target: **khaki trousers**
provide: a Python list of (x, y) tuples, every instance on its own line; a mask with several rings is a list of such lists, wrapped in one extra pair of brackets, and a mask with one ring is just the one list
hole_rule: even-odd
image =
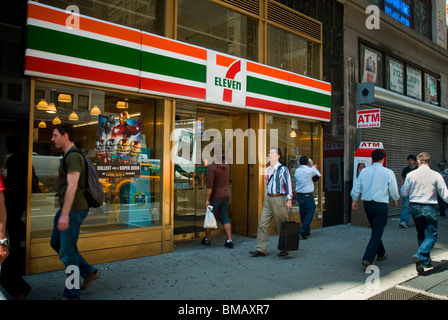
[(279, 234), (282, 223), (288, 220), (287, 212), (286, 207), (286, 201), (285, 196), (273, 197), (266, 196), (264, 201), (257, 234), (257, 250), (265, 254), (266, 254), (268, 245), (268, 227), (273, 218), (275, 220)]

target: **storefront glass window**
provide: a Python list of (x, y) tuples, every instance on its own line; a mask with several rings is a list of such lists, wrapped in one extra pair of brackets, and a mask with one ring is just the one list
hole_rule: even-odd
[(210, 1), (202, 0), (178, 0), (178, 7), (177, 39), (189, 43), (203, 47), (254, 61), (258, 61), (258, 21), (255, 19), (224, 7)]
[(383, 68), (382, 53), (376, 50), (361, 44), (360, 48), (360, 52), (361, 58), (360, 57), (361, 82), (363, 83), (368, 82), (372, 82), (376, 85), (382, 87), (383, 79), (383, 71), (382, 73)]
[(133, 28), (160, 35), (164, 35), (165, 11), (165, 0), (150, 0), (146, 1), (132, 0), (125, 1), (117, 0), (104, 1), (98, 0), (84, 0), (80, 1), (64, 0), (40, 0), (39, 3), (46, 4), (58, 8), (66, 10), (70, 6), (76, 6), (80, 14)]
[[(75, 127), (75, 143), (82, 151), (87, 151), (87, 155), (96, 166), (100, 181), (106, 194), (106, 202), (101, 208), (92, 208), (82, 227), (83, 233), (128, 229), (161, 225), (160, 203), (161, 199), (161, 133), (163, 109), (158, 100), (116, 92), (36, 81), (33, 139), (33, 167), (39, 183), (39, 189), (32, 192), (31, 203), (31, 238), (49, 237), (53, 226), (53, 217), (59, 208), (56, 195), (58, 180), (58, 171), (63, 153), (61, 149), (56, 149), (51, 141), (54, 125), (59, 122), (70, 123)], [(55, 113), (47, 113), (54, 102)], [(91, 115), (98, 108), (101, 115)], [(63, 93), (68, 100), (60, 101)], [(41, 110), (42, 104), (45, 108)]]
[(386, 56), (386, 77), (387, 89), (404, 95), (404, 64), (401, 62)]
[[(174, 171), (174, 236), (182, 235), (181, 238), (194, 237), (201, 232), (206, 231), (203, 227), (204, 223), (208, 176), (208, 167), (217, 159), (213, 156), (216, 148), (220, 149), (219, 152), (224, 152), (225, 162), (230, 165), (232, 174), (235, 167), (232, 160), (233, 150), (232, 146), (226, 139), (226, 130), (233, 130), (236, 114), (231, 110), (217, 110), (194, 103), (179, 102), (176, 106), (174, 141), (173, 153)], [(230, 193), (232, 193), (232, 183), (230, 180), (229, 185)], [(218, 228), (222, 231), (222, 224), (218, 222)], [(230, 207), (233, 202), (230, 198)]]
[[(314, 164), (322, 174), (322, 165), (320, 162), (321, 157), (320, 148), (320, 142), (319, 123), (307, 122), (296, 119), (267, 115), (267, 151), (271, 147), (277, 147), (272, 144), (278, 141), (278, 146), (282, 153), (281, 163), (287, 166), (290, 171), (294, 192), (295, 190), (295, 181), (294, 174), (296, 169), (300, 166), (299, 162), (300, 156), (306, 156), (312, 160)], [(319, 194), (321, 192), (319, 183), (315, 183), (315, 188), (314, 193), (316, 205), (319, 212), (320, 204)], [(292, 212), (298, 212), (299, 210), (297, 201), (293, 200)]]
[(290, 71), (307, 76), (316, 78), (320, 78), (319, 58), (319, 54), (317, 50), (317, 46), (311, 41), (287, 31), (278, 28), (268, 24), (267, 51), (267, 64), (278, 68)]

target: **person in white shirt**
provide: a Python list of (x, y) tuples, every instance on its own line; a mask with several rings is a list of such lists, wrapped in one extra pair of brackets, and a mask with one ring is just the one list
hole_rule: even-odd
[[(288, 168), (280, 163), (279, 160), (282, 156), (281, 149), (271, 147), (268, 154), (268, 159), (271, 165), (266, 168), (265, 180), (266, 184), (266, 196), (264, 201), (259, 223), (257, 234), (257, 251), (251, 251), (250, 254), (255, 257), (266, 256), (268, 245), (268, 228), (270, 223), (274, 218), (276, 223), (278, 232), (280, 233), (282, 223), (289, 220), (288, 219), (287, 211), (291, 208), (293, 193), (290, 174)], [(288, 251), (282, 250), (276, 255), (283, 257), (289, 255)]]
[(430, 168), (431, 160), (429, 153), (422, 152), (417, 157), (419, 168), (407, 174), (404, 184), (401, 189), (402, 196), (409, 196), (410, 206), (410, 211), (416, 226), (419, 248), (413, 258), (418, 274), (424, 274), (424, 267), (431, 267), (431, 263), (430, 252), (434, 245), (437, 239), (438, 229), (438, 225), (436, 207), (438, 203), (437, 198), (438, 194), (443, 201), (448, 202), (448, 190), (442, 175)]
[(361, 193), (361, 198), (364, 202), (364, 207), (367, 218), (371, 228), (371, 237), (362, 259), (362, 264), (366, 267), (371, 265), (376, 255), (378, 262), (386, 259), (386, 252), (382, 240), (382, 236), (387, 223), (388, 215), (389, 196), (393, 199), (393, 204), (396, 208), (398, 204), (399, 195), (396, 177), (393, 171), (383, 166), (384, 160), (384, 153), (382, 149), (377, 149), (372, 152), (372, 165), (362, 170), (357, 178), (351, 191), (352, 203), (352, 209), (357, 211), (358, 207), (357, 201)]
[(299, 204), (301, 223), (300, 231), (302, 239), (306, 239), (310, 234), (310, 225), (313, 219), (316, 208), (313, 192), (314, 192), (314, 182), (313, 177), (321, 177), (320, 172), (312, 164), (312, 160), (309, 166), (309, 158), (306, 156), (301, 156), (299, 160), (300, 167), (297, 168), (294, 175), (296, 181), (296, 185), (295, 189), (296, 193), (295, 197)]

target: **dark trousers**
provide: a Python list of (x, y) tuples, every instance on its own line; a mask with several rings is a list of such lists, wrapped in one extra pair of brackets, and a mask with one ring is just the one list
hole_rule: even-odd
[(382, 242), (382, 236), (387, 223), (388, 213), (388, 205), (385, 203), (380, 203), (372, 201), (364, 201), (364, 207), (368, 221), (371, 227), (371, 237), (364, 254), (363, 259), (369, 261), (371, 264), (377, 255), (379, 257), (384, 256), (385, 252), (384, 246)]

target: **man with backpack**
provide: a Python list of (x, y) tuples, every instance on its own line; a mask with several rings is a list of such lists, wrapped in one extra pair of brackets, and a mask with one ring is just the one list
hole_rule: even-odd
[[(58, 254), (65, 267), (78, 268), (80, 275), (85, 279), (82, 288), (87, 288), (99, 275), (100, 271), (88, 264), (78, 251), (77, 244), (81, 225), (83, 221), (87, 216), (89, 212), (89, 205), (85, 196), (83, 187), (86, 182), (86, 162), (83, 155), (77, 152), (68, 152), (78, 148), (74, 145), (74, 129), (72, 125), (68, 124), (61, 124), (56, 126), (53, 132), (51, 141), (54, 142), (56, 148), (61, 148), (66, 156), (62, 161), (59, 170), (58, 197), (60, 208), (57, 212), (54, 219), (54, 226), (51, 241), (51, 246)], [(79, 283), (74, 283), (71, 285), (66, 285), (61, 300), (79, 300), (81, 295), (81, 289)], [(70, 272), (67, 276), (71, 276)]]

